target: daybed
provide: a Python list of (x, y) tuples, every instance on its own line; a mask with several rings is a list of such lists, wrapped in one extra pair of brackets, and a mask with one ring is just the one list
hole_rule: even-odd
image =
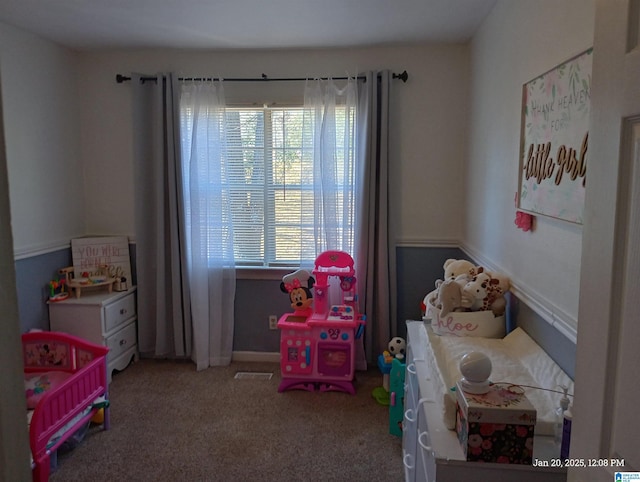
[(104, 419), (103, 426), (105, 430), (109, 428), (108, 390), (106, 368), (106, 356), (109, 348), (96, 345), (76, 337), (60, 332), (39, 331), (22, 334), (22, 348), (28, 412), (29, 428), (29, 439), (32, 457), (33, 480), (39, 482), (47, 482), (50, 472), (50, 458), (62, 444), (75, 434), (81, 428), (86, 426), (100, 408), (104, 408)]
[[(408, 321), (407, 326), (407, 355), (403, 431), (403, 461), (405, 468), (405, 481), (481, 481), (492, 480), (524, 482), (529, 481), (566, 481), (566, 470), (561, 467), (542, 467), (535, 463), (548, 462), (551, 466), (559, 461), (559, 447), (554, 441), (555, 413), (562, 395), (530, 386), (559, 391), (559, 385), (565, 385), (573, 394), (573, 382), (548, 355), (520, 327), (501, 339), (436, 335), (429, 324), (421, 321)], [(458, 366), (461, 357), (469, 351), (481, 351), (490, 357), (493, 367), (490, 381), (521, 385), (537, 412), (533, 453), (534, 465), (471, 462), (466, 460), (455, 430), (455, 393), (452, 389), (461, 376)]]

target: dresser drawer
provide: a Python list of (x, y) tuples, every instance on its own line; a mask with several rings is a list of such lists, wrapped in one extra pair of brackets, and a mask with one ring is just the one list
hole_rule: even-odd
[(137, 339), (136, 332), (136, 323), (131, 323), (111, 336), (106, 339), (106, 345), (109, 349), (107, 360), (113, 360), (129, 349), (136, 346)]
[(105, 307), (105, 334), (112, 330), (125, 321), (136, 315), (135, 306), (135, 299), (133, 293)]

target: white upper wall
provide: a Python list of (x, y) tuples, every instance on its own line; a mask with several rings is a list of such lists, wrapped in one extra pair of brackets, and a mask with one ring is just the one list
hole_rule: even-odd
[[(522, 84), (593, 45), (594, 0), (537, 0), (499, 1), (470, 45), (430, 45), (361, 49), (242, 51), (194, 51), (168, 50), (77, 53), (0, 22), (0, 79), (2, 87), (14, 252), (25, 256), (65, 245), (71, 238), (87, 234), (117, 234), (135, 237), (133, 206), (132, 142), (130, 85), (115, 83), (116, 73), (173, 71), (182, 76), (258, 77), (262, 72), (271, 77), (341, 75), (381, 68), (409, 72), (409, 82), (394, 81), (391, 102), (391, 220), (392, 242), (408, 244), (445, 243), (462, 239), (464, 247), (477, 261), (511, 275), (520, 294), (548, 318), (574, 322), (577, 316), (582, 227), (538, 216), (534, 233), (523, 233), (514, 226), (514, 195), (518, 187), (521, 93)], [(297, 84), (268, 84), (277, 94), (256, 83), (244, 86), (256, 100), (287, 100)], [(232, 84), (226, 91), (233, 97)]]
[[(416, 244), (460, 239), (462, 197), (450, 194), (460, 192), (462, 164), (466, 150), (468, 95), (468, 47), (457, 45), (427, 45), (386, 48), (311, 50), (231, 51), (191, 51), (171, 50), (129, 51), (82, 54), (79, 72), (81, 107), (82, 157), (85, 168), (85, 186), (87, 198), (87, 232), (91, 234), (117, 234), (134, 235), (132, 153), (131, 102), (131, 85), (115, 83), (115, 74), (175, 72), (180, 76), (260, 77), (263, 72), (270, 77), (342, 76), (358, 72), (388, 68), (398, 73), (406, 69), (409, 74), (409, 82), (394, 81), (391, 102), (391, 230), (395, 241)], [(303, 83), (288, 82), (259, 84), (226, 84), (227, 98), (244, 99), (236, 92), (241, 88), (246, 90), (246, 100), (261, 102), (301, 99)], [(446, 204), (437, 202), (447, 198)]]
[(0, 22), (0, 78), (4, 103), (3, 108), (14, 252), (19, 256), (58, 248), (74, 237), (84, 234), (84, 194), (80, 156), (77, 78), (77, 59), (74, 53), (28, 33), (14, 28)]
[[(460, 192), (467, 137), (469, 47), (462, 45), (427, 45), (361, 49), (226, 51), (194, 51), (170, 50), (76, 53), (19, 29), (0, 23), (0, 62), (6, 136), (14, 250), (19, 258), (67, 246), (71, 238), (84, 235), (127, 235), (135, 238), (133, 207), (134, 192), (132, 160), (131, 85), (115, 83), (116, 73), (173, 71), (182, 76), (259, 77), (263, 72), (271, 77), (339, 76), (387, 68), (395, 72), (409, 71), (409, 82), (393, 81), (391, 103), (391, 135), (390, 198), (392, 242), (416, 244), (449, 243), (461, 238), (463, 197), (450, 194)], [(251, 101), (281, 101), (301, 99), (302, 83), (273, 83), (242, 85)], [(240, 87), (228, 83), (227, 96), (236, 100), (246, 98), (236, 92)]]
[(525, 233), (514, 226), (515, 212), (514, 196), (518, 188), (522, 88), (523, 84), (592, 46), (594, 26), (594, 0), (562, 0), (514, 1), (500, 0), (471, 42), (471, 114), (468, 158), (466, 162), (466, 198), (463, 240), (465, 249), (479, 260), (511, 276), (519, 294), (550, 321), (559, 320), (575, 324), (578, 312), (582, 227), (570, 223), (537, 216), (535, 231)]

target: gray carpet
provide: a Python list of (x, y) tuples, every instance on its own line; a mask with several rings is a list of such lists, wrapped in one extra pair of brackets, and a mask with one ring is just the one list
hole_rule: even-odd
[[(111, 409), (111, 429), (107, 432), (94, 425), (79, 445), (58, 458), (58, 467), (49, 480), (53, 482), (82, 481), (342, 481), (376, 481), (393, 482), (403, 480), (401, 439), (388, 433), (388, 408), (378, 404), (371, 396), (371, 390), (383, 384), (380, 371), (356, 372), (356, 396), (337, 392), (277, 391), (280, 375), (278, 364), (235, 363), (227, 367), (196, 372), (193, 363), (141, 360), (115, 376), (110, 387)], [(272, 380), (235, 380), (236, 371), (273, 372)]]

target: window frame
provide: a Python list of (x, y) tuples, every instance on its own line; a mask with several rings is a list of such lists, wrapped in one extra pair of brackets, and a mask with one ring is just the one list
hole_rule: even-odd
[[(289, 111), (297, 111), (304, 118), (304, 107), (302, 103), (273, 104), (269, 105), (256, 103), (248, 104), (231, 103), (227, 105), (225, 115), (229, 112), (262, 112), (263, 132), (262, 159), (264, 175), (262, 181), (262, 259), (239, 259), (237, 244), (238, 237), (234, 234), (234, 249), (235, 267), (248, 279), (273, 279), (270, 275), (264, 272), (274, 272), (277, 276), (280, 272), (287, 273), (290, 269), (302, 266), (313, 266), (313, 259), (289, 259), (281, 261), (276, 260), (277, 249), (276, 214), (277, 194), (278, 190), (287, 189), (286, 182), (276, 186), (274, 172), (275, 156), (273, 120), (273, 114), (278, 111), (285, 113)], [(310, 189), (313, 193), (313, 180), (310, 184), (301, 182), (294, 188), (301, 193)], [(299, 152), (299, 161), (303, 159), (304, 145), (301, 138), (297, 148)], [(241, 162), (244, 158), (245, 144), (240, 137), (241, 158), (234, 159)], [(281, 146), (277, 148), (286, 153), (287, 136), (283, 136)], [(351, 186), (350, 203), (355, 203), (355, 186)], [(236, 190), (242, 184), (230, 185), (230, 191)], [(348, 157), (351, 162), (356, 162), (353, 151)], [(300, 230), (305, 228), (305, 224), (299, 223)], [(231, 161), (228, 153), (227, 162)], [(355, 209), (355, 204), (348, 208)], [(287, 132), (284, 126), (282, 132)], [(349, 236), (353, 238), (354, 232)], [(247, 188), (244, 192), (250, 192)]]

